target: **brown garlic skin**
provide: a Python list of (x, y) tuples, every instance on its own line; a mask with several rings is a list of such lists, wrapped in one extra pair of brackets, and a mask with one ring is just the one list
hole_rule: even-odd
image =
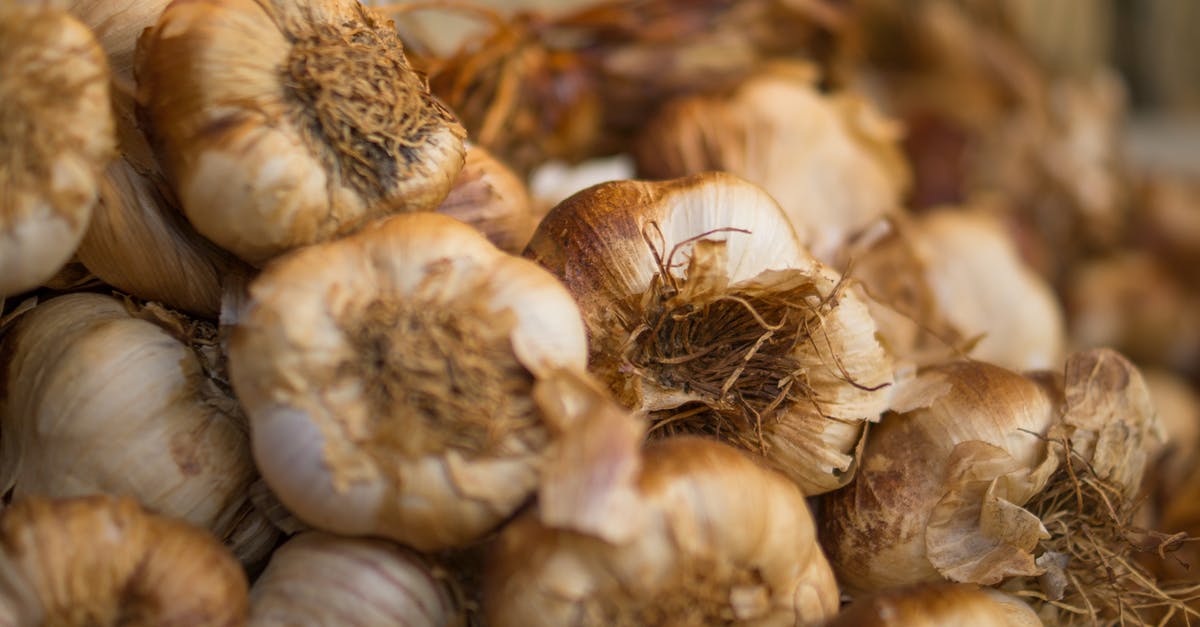
[(878, 342), (875, 323), (855, 286), (804, 250), (781, 207), (760, 187), (730, 174), (709, 172), (665, 181), (613, 181), (582, 190), (555, 207), (538, 226), (525, 254), (559, 278), (577, 299), (589, 332), (589, 370), (605, 383), (624, 407), (649, 413), (654, 437), (688, 432), (715, 435), (755, 453), (796, 481), (808, 496), (844, 486), (853, 476), (856, 450), (868, 422), (875, 421), (888, 405), (893, 379), (892, 361)]
[(1136, 510), (1135, 499), (1148, 457), (1158, 446), (1158, 424), (1142, 374), (1126, 359), (1110, 349), (1077, 352), (1068, 358), (1062, 375), (1042, 371), (1024, 376), (980, 362), (961, 362), (928, 369), (898, 392), (894, 409), (869, 436), (857, 479), (844, 489), (822, 498), (821, 540), (840, 579), (852, 591), (872, 591), (905, 584), (948, 580), (992, 586), (1007, 579), (1020, 589), (1044, 589), (1051, 600), (1088, 606), (1091, 619), (1112, 618), (1134, 595), (1162, 595), (1131, 563), (1128, 534)]
[[(653, 442), (639, 453), (634, 439), (632, 453), (641, 459), (621, 498), (606, 499), (600, 496), (610, 481), (632, 469), (616, 461), (622, 454), (611, 448), (594, 459), (602, 460), (590, 481), (566, 498), (585, 503), (606, 503), (585, 514), (587, 508), (574, 507), (565, 520), (550, 521), (546, 504), (556, 500), (544, 491), (538, 506), (502, 530), (490, 560), (484, 585), (484, 606), (489, 624), (499, 627), (526, 625), (665, 625), (686, 624), (817, 625), (837, 612), (838, 594), (832, 572), (817, 544), (807, 503), (798, 489), (782, 475), (766, 469), (729, 446), (708, 439), (681, 437)], [(577, 465), (558, 476), (589, 472)], [(612, 434), (592, 440), (593, 447)]]
[(996, 590), (964, 584), (925, 584), (891, 589), (856, 600), (841, 611), (826, 627), (1041, 627), (1042, 622), (1032, 608), (1019, 599)]
[(518, 254), (524, 249), (534, 231), (537, 221), (529, 194), (520, 178), (502, 162), (480, 146), (468, 145), (464, 165), (448, 194), (435, 211), (472, 225), (483, 233), (496, 247), (509, 253)]
[(10, 3), (0, 6), (0, 105), (0, 248), (0, 297), (17, 294), (50, 279), (71, 258), (89, 222), (102, 169), (113, 155), (114, 135), (113, 117), (109, 107), (109, 70), (106, 59), (92, 32), (74, 17), (47, 5)]
[(258, 265), (286, 250), (347, 234), (371, 220), (391, 213), (431, 210), (445, 197), (462, 165), (464, 132), (451, 113), (429, 93), (424, 78), (410, 69), (392, 22), (355, 0), (305, 1), (202, 0), (169, 5), (155, 27), (140, 38), (137, 57), (138, 99), (150, 123), (150, 134), (187, 217), (201, 234), (250, 263)]
[(463, 616), (446, 585), (426, 560), (409, 550), (381, 540), (345, 538), (318, 532), (306, 532), (292, 538), (275, 551), (267, 568), (256, 581), (250, 593), (251, 610), (248, 627), (304, 625), (325, 625), (341, 627), (372, 627), (380, 625), (405, 625), (409, 627), (448, 627), (463, 624)]
[(28, 499), (16, 501), (0, 513), (0, 626), (46, 625), (61, 627), (236, 627), (244, 625), (248, 608), (246, 577), (234, 557), (209, 534), (181, 522), (150, 513), (128, 497), (96, 496), (62, 500)]

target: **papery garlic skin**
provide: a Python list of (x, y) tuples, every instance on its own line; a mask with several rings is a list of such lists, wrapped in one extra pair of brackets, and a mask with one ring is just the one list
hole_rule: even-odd
[[(663, 425), (692, 406), (705, 406), (739, 424), (725, 435), (737, 439), (799, 483), (806, 494), (818, 494), (844, 485), (853, 475), (853, 456), (866, 422), (876, 420), (889, 401), (893, 376), (890, 360), (875, 337), (876, 327), (857, 291), (801, 247), (783, 211), (761, 188), (729, 174), (708, 173), (664, 182), (617, 181), (583, 190), (556, 207), (541, 223), (525, 253), (560, 278), (578, 301), (587, 325), (590, 344), (589, 369), (606, 383), (625, 407), (663, 414), (652, 419)], [(663, 348), (664, 357), (644, 358), (639, 352), (673, 321), (695, 313), (696, 332), (687, 341), (709, 348)], [(724, 391), (703, 389), (678, 365), (697, 353), (725, 358)], [(694, 430), (710, 433), (722, 431), (707, 413), (693, 423)], [(734, 347), (728, 335), (735, 322), (754, 331)], [(757, 373), (753, 389), (736, 383), (745, 371)], [(713, 302), (734, 310), (720, 315), (705, 313)], [(750, 393), (775, 397), (747, 403), (741, 399)], [(726, 345), (746, 354), (725, 359)], [(765, 338), (763, 324), (774, 325), (785, 322)], [(760, 366), (755, 356), (777, 361)], [(784, 308), (787, 313), (767, 312), (769, 307)]]
[(405, 625), (411, 627), (444, 627), (463, 624), (464, 615), (451, 596), (444, 580), (438, 578), (425, 560), (409, 550), (378, 540), (344, 538), (318, 532), (306, 532), (292, 538), (275, 551), (268, 566), (251, 589), (249, 627), (324, 625), (331, 627), (372, 627), (380, 625)]
[(609, 542), (596, 535), (544, 525), (536, 508), (502, 530), (485, 579), (485, 607), (488, 623), (497, 627), (534, 626), (723, 624), (766, 625), (819, 625), (838, 611), (838, 594), (831, 570), (815, 541), (812, 518), (801, 492), (783, 476), (760, 466), (734, 448), (706, 439), (681, 437), (652, 442), (643, 453), (642, 466), (632, 486), (635, 496), (625, 508), (597, 512), (601, 525), (622, 524), (624, 519), (636, 520), (639, 525), (619, 541)]
[(640, 137), (636, 153), (640, 173), (656, 178), (670, 178), (712, 170), (728, 171), (761, 186), (778, 201), (805, 247), (825, 263), (834, 263), (847, 240), (877, 220), (898, 210), (910, 176), (899, 146), (900, 128), (860, 96), (848, 93), (824, 95), (816, 87), (818, 68), (802, 64), (775, 64), (746, 79), (730, 95), (704, 95), (668, 104), (648, 125)]
[(72, 256), (86, 228), (96, 198), (99, 173), (113, 153), (114, 136), (113, 117), (109, 107), (109, 70), (103, 53), (89, 28), (65, 13), (43, 6), (6, 3), (0, 10), (0, 83), (0, 145), (5, 147), (0, 159), (0, 295), (12, 295), (30, 289), (51, 278)]
[[(0, 491), (12, 490), (15, 497), (32, 496), (63, 497), (100, 493), (127, 494), (164, 515), (175, 516), (226, 539), (246, 515), (247, 489), (256, 474), (250, 452), (245, 420), (233, 399), (212, 380), (202, 357), (177, 334), (186, 332), (180, 321), (135, 308), (113, 297), (82, 293), (59, 297), (33, 307), (9, 329), (0, 348), (4, 358), (0, 388), (8, 390), (0, 405)], [(272, 529), (260, 532), (274, 538)]]
[(524, 249), (536, 226), (533, 205), (525, 185), (510, 168), (483, 148), (475, 145), (468, 145), (464, 165), (448, 195), (436, 209), (438, 213), (452, 217), (469, 224), (480, 230), (497, 248), (517, 255)]
[(121, 87), (133, 87), (134, 58), (137, 39), (145, 28), (152, 27), (171, 0), (68, 0), (68, 11), (91, 28), (108, 56), (114, 79), (122, 83)]
[(211, 535), (177, 520), (150, 513), (128, 497), (94, 496), (63, 500), (29, 499), (13, 502), (0, 516), (0, 626), (13, 627), (36, 625), (79, 627), (133, 625), (184, 627), (236, 627), (244, 624), (247, 611), (247, 580), (238, 563)]
[(409, 68), (392, 23), (355, 0), (301, 1), (205, 0), (172, 4), (140, 42), (138, 54), (139, 102), (146, 108), (157, 146), (187, 217), (201, 234), (247, 261), (258, 265), (283, 251), (348, 233), (375, 218), (391, 213), (432, 209), (443, 199), (462, 165), (464, 132), (450, 112), (431, 96), (423, 78)]
[(855, 601), (842, 610), (826, 627), (958, 627), (968, 625), (972, 627), (1041, 627), (1043, 623), (1031, 607), (1018, 598), (996, 590), (964, 584), (928, 584), (887, 590)]
[[(871, 591), (915, 583), (941, 581), (945, 579), (928, 559), (926, 532), (934, 507), (953, 492), (964, 492), (968, 486), (958, 484), (966, 474), (951, 475), (951, 459), (956, 450), (975, 454), (961, 459), (964, 464), (974, 458), (981, 473), (992, 468), (997, 460), (1009, 464), (987, 479), (1019, 469), (1037, 469), (1047, 451), (1040, 438), (1058, 418), (1061, 399), (1050, 389), (1011, 371), (979, 362), (960, 362), (929, 369), (899, 393), (897, 413), (888, 413), (870, 433), (855, 480), (842, 489), (821, 499), (820, 538), (841, 583), (853, 591)], [(964, 443), (989, 443), (983, 447), (958, 447)], [(1013, 491), (1021, 491), (1024, 481), (1017, 481)]]
[(250, 286), (248, 303), (234, 330), (230, 350), (232, 384), (251, 418), (254, 453), (264, 479), (286, 507), (313, 527), (348, 535), (378, 535), (425, 550), (463, 544), (481, 536), (524, 502), (536, 486), (540, 455), (550, 436), (528, 397), (532, 382), (559, 367), (583, 369), (587, 350), (582, 321), (574, 301), (558, 282), (531, 262), (503, 254), (470, 226), (438, 214), (406, 214), (378, 222), (350, 237), (298, 251), (269, 266)]

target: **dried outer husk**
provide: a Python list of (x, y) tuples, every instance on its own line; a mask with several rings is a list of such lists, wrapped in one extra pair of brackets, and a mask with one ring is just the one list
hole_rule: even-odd
[(49, 299), (26, 312), (7, 329), (0, 347), (4, 359), (0, 374), (0, 491), (18, 498), (27, 496), (66, 497), (100, 493), (127, 494), (156, 511), (210, 530), (249, 562), (259, 559), (277, 535), (250, 506), (247, 488), (257, 475), (250, 452), (246, 421), (225, 381), (213, 326), (194, 322), (154, 305), (141, 306), (106, 295), (78, 293)]
[(250, 263), (259, 264), (286, 250), (345, 234), (373, 219), (390, 213), (430, 210), (443, 200), (463, 164), (463, 130), (451, 113), (430, 94), (424, 78), (410, 69), (392, 23), (355, 0), (320, 0), (256, 2), (252, 0), (207, 0), (169, 5), (153, 30), (142, 35), (137, 52), (138, 99), (151, 124), (149, 132), (186, 215), (201, 234)]
[(527, 244), (537, 224), (533, 204), (525, 185), (510, 168), (481, 147), (468, 144), (464, 165), (449, 193), (435, 211), (462, 221), (477, 228), (496, 246), (505, 252), (519, 254)]
[(1019, 598), (993, 589), (967, 584), (940, 583), (936, 584), (921, 584), (885, 590), (856, 600), (841, 611), (826, 627), (958, 627), (968, 625), (975, 627), (1041, 627), (1042, 622), (1032, 608)]
[(171, 0), (66, 0), (67, 10), (92, 29), (100, 44), (107, 54), (114, 81), (117, 83), (116, 90), (131, 93), (134, 83), (134, 58), (137, 39), (145, 28), (152, 27)]
[(586, 158), (627, 151), (632, 138), (657, 108), (673, 97), (722, 89), (734, 84), (769, 57), (806, 56), (831, 69), (840, 59), (849, 10), (830, 1), (752, 0), (732, 3), (726, 0), (617, 0), (595, 3), (574, 12), (547, 18), (533, 12), (508, 19), (493, 17), (492, 32), (447, 57), (428, 54), (416, 64), (429, 72), (432, 87), (461, 117), (472, 138), (524, 174), (542, 162), (557, 158), (575, 162)]
[(837, 612), (838, 594), (832, 573), (817, 544), (808, 505), (796, 485), (729, 446), (707, 439), (684, 437), (656, 441), (641, 449), (642, 427), (603, 393), (575, 378), (561, 377), (538, 384), (542, 410), (561, 422), (583, 422), (594, 435), (576, 449), (563, 447), (551, 459), (555, 470), (543, 484), (536, 507), (503, 529), (489, 558), (484, 585), (485, 612), (489, 625), (699, 625), (703, 624), (818, 625)]
[(49, 279), (70, 260), (88, 224), (96, 200), (99, 175), (114, 152), (114, 121), (109, 106), (109, 70), (104, 54), (91, 31), (76, 19), (50, 5), (11, 3), (0, 6), (0, 91), (0, 145), (5, 147), (0, 159), (0, 296), (19, 294)]
[(1090, 619), (1112, 618), (1118, 608), (1156, 590), (1139, 588), (1146, 579), (1127, 559), (1130, 549), (1127, 538), (1137, 491), (1148, 455), (1156, 446), (1156, 423), (1144, 381), (1129, 361), (1107, 349), (1072, 354), (1061, 378), (1047, 373), (1026, 376), (978, 362), (960, 362), (929, 369), (898, 393), (897, 413), (887, 415), (868, 440), (857, 479), (846, 488), (822, 499), (821, 539), (841, 582), (854, 591), (870, 591), (919, 582), (952, 581), (992, 585), (1013, 577), (1014, 586), (1044, 601), (1096, 608)]
[(543, 422), (529, 395), (533, 382), (560, 367), (583, 369), (586, 363), (586, 339), (578, 308), (562, 285), (532, 262), (498, 251), (474, 228), (433, 212), (393, 216), (346, 238), (302, 249), (272, 264), (252, 282), (242, 310), (227, 320), (233, 324), (230, 352), (232, 383), (250, 418), (254, 455), (265, 481), (288, 509), (315, 528), (347, 535), (373, 535), (393, 539), (424, 551), (465, 544), (479, 537), (506, 518), (534, 492), (545, 447), (557, 437)]
[(149, 512), (131, 498), (99, 495), (69, 499), (24, 499), (13, 503), (0, 514), (0, 625), (52, 625), (64, 627), (147, 625), (182, 627), (237, 627), (245, 624), (247, 612), (247, 580), (238, 563), (211, 535), (178, 520)]
[(942, 348), (958, 349), (980, 360), (1016, 370), (1058, 369), (1063, 361), (1066, 346), (1064, 315), (1051, 286), (1023, 262), (1002, 223), (984, 211), (947, 207), (909, 220), (897, 220), (895, 236), (880, 239), (851, 270), (875, 300), (901, 313), (906, 320), (880, 320), (885, 337), (895, 354), (925, 363)]
[(777, 63), (748, 77), (728, 93), (695, 96), (666, 104), (638, 137), (635, 150), (640, 174), (653, 178), (671, 178), (713, 170), (728, 171), (763, 187), (785, 210), (802, 243), (823, 262), (832, 264), (847, 241), (883, 217), (899, 210), (910, 176), (899, 145), (900, 127), (873, 107), (862, 95), (847, 91), (824, 94), (817, 89), (818, 69), (807, 63)]
[(249, 627), (308, 625), (336, 625), (342, 627), (373, 627), (381, 625), (403, 625), (411, 627), (449, 627), (463, 625), (463, 615), (439, 570), (414, 552), (381, 540), (345, 538), (318, 532), (305, 532), (290, 539), (275, 551), (268, 566), (251, 589)]
[(855, 287), (807, 253), (799, 244), (782, 210), (762, 189), (729, 174), (709, 173), (661, 182), (619, 181), (588, 188), (559, 205), (541, 222), (525, 254), (559, 277), (579, 302), (587, 325), (590, 344), (589, 367), (627, 407), (651, 414), (652, 435), (693, 432), (716, 435), (762, 456), (814, 495), (844, 485), (853, 475), (854, 454), (867, 422), (877, 420), (891, 398), (892, 364), (876, 339), (874, 322)]
[(1200, 296), (1175, 276), (1164, 261), (1148, 251), (1130, 250), (1115, 255), (1096, 258), (1075, 267), (1064, 284), (1064, 299), (1073, 344), (1082, 347), (1113, 346), (1141, 364), (1162, 366), (1193, 375), (1200, 373)]
[(122, 155), (109, 164), (100, 181), (99, 201), (78, 251), (78, 257), (89, 270), (108, 284), (136, 297), (157, 302), (211, 320), (216, 318), (220, 307), (222, 280), (230, 275), (249, 273), (250, 269), (235, 257), (198, 234), (180, 211), (176, 200), (146, 140), (136, 125), (132, 97), (125, 94), (113, 93), (113, 106), (117, 116), (118, 146)]

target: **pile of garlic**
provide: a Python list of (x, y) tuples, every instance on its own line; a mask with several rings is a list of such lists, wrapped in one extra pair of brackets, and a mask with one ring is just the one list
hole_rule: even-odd
[[(1125, 182), (1079, 136), (1105, 136), (1115, 116), (1102, 82), (1061, 85), (1024, 54), (1016, 35), (955, 0), (920, 0), (906, 22), (888, 0), (862, 0), (856, 12), (837, 2), (608, 0), (555, 16), (490, 16), (487, 35), (440, 54), (407, 19), (416, 5), (375, 8), (355, 0), (68, 0), (0, 6), (0, 145), (0, 325), (0, 625), (772, 625), (1143, 624), (1200, 618), (1200, 584), (1171, 558), (1200, 527), (1194, 505), (1175, 499), (1200, 487), (1200, 401), (1172, 365), (1158, 343), (1127, 357), (1083, 340), (1116, 338), (1138, 348), (1158, 319), (1185, 326), (1177, 297), (1137, 317), (1104, 289), (1108, 256), (1123, 258), (1129, 292), (1157, 266), (1114, 243)], [(1088, 241), (1056, 250), (1065, 228), (1083, 223)], [(973, 71), (990, 58), (1010, 59), (1014, 73)], [(1059, 160), (1023, 161), (1041, 138)], [(913, 49), (891, 58), (881, 37), (889, 33)], [(962, 110), (940, 101), (962, 80)], [(1156, 196), (1159, 223), (1180, 211)], [(574, 168), (557, 160), (607, 155)]]

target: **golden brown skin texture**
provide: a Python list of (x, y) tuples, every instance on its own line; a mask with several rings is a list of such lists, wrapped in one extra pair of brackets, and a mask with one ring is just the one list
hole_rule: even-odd
[(893, 589), (855, 601), (844, 609), (825, 627), (954, 627), (964, 625), (976, 627), (1037, 627), (1041, 624), (1033, 610), (1018, 599), (972, 585), (947, 583), (922, 585)]
[(28, 499), (13, 503), (0, 518), (0, 548), (11, 569), (4, 568), (5, 579), (12, 582), (15, 574), (23, 583), (6, 589), (12, 596), (0, 598), (0, 612), (15, 607), (17, 624), (39, 624), (61, 626), (231, 627), (244, 624), (248, 609), (246, 577), (237, 561), (213, 536), (179, 521), (154, 515), (129, 498), (102, 495), (72, 499)]

